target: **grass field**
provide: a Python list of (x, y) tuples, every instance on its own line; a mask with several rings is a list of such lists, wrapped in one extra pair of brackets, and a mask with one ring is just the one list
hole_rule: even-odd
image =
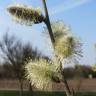
[[(67, 96), (63, 93), (65, 92), (53, 92), (55, 93), (49, 92), (34, 92), (33, 95), (32, 94), (28, 92), (24, 92), (23, 95), (23, 96)], [(19, 96), (20, 92), (19, 94), (19, 91), (0, 91), (0, 96)], [(96, 92), (84, 92), (82, 93), (78, 93), (74, 96), (96, 96)]]

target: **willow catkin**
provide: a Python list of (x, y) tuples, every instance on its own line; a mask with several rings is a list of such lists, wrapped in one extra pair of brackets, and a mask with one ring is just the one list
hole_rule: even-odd
[(11, 5), (13, 6), (8, 6), (8, 8), (7, 9), (10, 14), (11, 14), (15, 21), (19, 22), (20, 23), (28, 25), (28, 24), (31, 25), (34, 23), (36, 24), (39, 23), (43, 22), (45, 18), (44, 17), (41, 12), (39, 8), (35, 9), (36, 8), (29, 7), (22, 5)]
[(34, 83), (34, 86), (40, 90), (52, 90), (52, 82), (53, 76), (56, 76), (54, 78), (57, 77), (55, 78), (59, 78), (60, 75), (59, 70), (59, 64), (54, 63), (56, 64), (51, 64), (46, 61), (48, 60), (42, 59), (38, 59), (40, 60), (31, 61), (27, 64), (26, 64), (25, 68), (26, 72), (26, 76), (29, 81), (30, 79), (31, 84), (33, 85)]

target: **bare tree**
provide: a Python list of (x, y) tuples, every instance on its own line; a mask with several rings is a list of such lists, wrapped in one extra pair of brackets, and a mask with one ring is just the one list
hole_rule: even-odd
[(37, 50), (33, 50), (31, 45), (29, 43), (24, 45), (24, 44), (21, 43), (20, 40), (17, 40), (16, 37), (12, 36), (10, 36), (6, 33), (3, 38), (1, 42), (0, 43), (0, 47), (2, 54), (2, 56), (4, 60), (5, 63), (6, 61), (6, 63), (11, 65), (12, 67), (12, 71), (13, 69), (12, 73), (13, 71), (15, 76), (19, 81), (20, 85), (21, 92), (20, 90), (20, 95), (22, 95), (23, 91), (23, 81), (25, 76), (24, 74), (25, 68), (24, 70), (24, 65), (27, 61), (27, 60), (31, 59), (35, 59), (35, 57), (38, 57), (37, 52)]

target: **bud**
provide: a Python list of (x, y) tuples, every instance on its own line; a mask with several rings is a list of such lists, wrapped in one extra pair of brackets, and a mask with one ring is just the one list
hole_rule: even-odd
[(29, 7), (22, 5), (11, 5), (13, 6), (8, 6), (7, 11), (8, 9), (8, 11), (13, 17), (13, 19), (19, 23), (28, 25), (32, 25), (34, 22), (35, 24), (43, 22), (45, 18), (44, 17), (41, 12), (40, 9), (36, 9), (36, 8)]

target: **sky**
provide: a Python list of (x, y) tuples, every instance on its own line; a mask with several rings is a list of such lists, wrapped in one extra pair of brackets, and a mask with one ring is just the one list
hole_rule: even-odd
[[(46, 0), (47, 5), (51, 21), (63, 20), (65, 24), (71, 27), (71, 31), (78, 37), (79, 37), (82, 43), (83, 43), (83, 48), (82, 46), (83, 52), (83, 58), (80, 60), (81, 64), (88, 64), (90, 65), (96, 63), (96, 51), (94, 47), (94, 45), (96, 42), (96, 0)], [(42, 31), (44, 26), (46, 25), (42, 24), (41, 24), (29, 26), (21, 25), (14, 22), (8, 13), (6, 9), (8, 5), (22, 4), (34, 7), (38, 7), (39, 6), (43, 12), (44, 13), (42, 4), (42, 0), (0, 0), (0, 40), (1, 40), (3, 35), (8, 31), (8, 34), (13, 35), (15, 35), (24, 42), (30, 42), (34, 48), (36, 48), (45, 54), (47, 54), (51, 53), (51, 51), (48, 47), (49, 42), (47, 41), (46, 40)]]

